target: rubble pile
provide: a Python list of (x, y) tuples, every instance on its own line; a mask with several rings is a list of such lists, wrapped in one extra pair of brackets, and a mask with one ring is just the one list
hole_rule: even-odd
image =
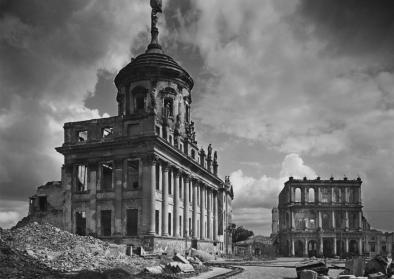
[(2, 230), (1, 237), (12, 250), (34, 259), (53, 270), (64, 272), (87, 270), (102, 270), (113, 269), (122, 266), (128, 266), (129, 271), (136, 273), (142, 270), (145, 266), (156, 264), (156, 260), (148, 260), (138, 257), (125, 256), (125, 247), (119, 245), (111, 244), (89, 236), (79, 236), (59, 229), (49, 224), (39, 224), (35, 222), (12, 230)]

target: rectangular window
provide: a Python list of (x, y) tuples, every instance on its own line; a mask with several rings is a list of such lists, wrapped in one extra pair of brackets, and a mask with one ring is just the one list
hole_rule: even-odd
[(155, 126), (156, 135), (161, 136), (161, 131), (160, 126)]
[(330, 193), (329, 189), (325, 188), (322, 188), (321, 191), (321, 202), (324, 203), (328, 203), (330, 199)]
[(83, 192), (87, 191), (87, 166), (85, 165), (78, 165), (77, 168), (77, 183), (76, 188), (77, 192)]
[(38, 198), (39, 204), (39, 210), (42, 211), (46, 211), (47, 209), (47, 197), (45, 196), (41, 196)]
[(171, 231), (172, 226), (172, 222), (171, 213), (168, 213), (168, 235), (171, 235), (172, 233), (172, 229)]
[(84, 236), (86, 235), (86, 215), (85, 211), (80, 211), (82, 212), (76, 212), (75, 215), (75, 226), (76, 230), (75, 230), (77, 235), (81, 235)]
[(160, 167), (159, 163), (156, 163), (155, 170), (156, 174), (155, 172), (156, 180), (156, 190), (160, 190)]
[(172, 172), (170, 169), (168, 172), (168, 194), (170, 194), (171, 196), (172, 192)]
[(86, 142), (88, 138), (88, 131), (86, 130), (81, 130), (83, 131), (78, 131), (77, 134), (77, 141), (80, 142)]
[(155, 233), (158, 234), (160, 233), (159, 228), (160, 230), (160, 212), (159, 210), (155, 210)]
[(126, 234), (129, 236), (133, 236), (138, 234), (138, 209), (127, 209), (126, 213), (127, 217)]
[(179, 144), (179, 148), (182, 152), (184, 148), (182, 143)]
[(102, 138), (106, 138), (112, 136), (113, 134), (113, 128), (111, 127), (106, 127), (102, 129)]
[(127, 184), (127, 188), (130, 189), (137, 189), (139, 186), (139, 161), (137, 160), (128, 160), (127, 163), (127, 177), (128, 179)]
[(101, 213), (101, 235), (104, 236), (111, 236), (111, 210), (102, 210)]
[(105, 191), (110, 191), (114, 188), (112, 187), (113, 173), (113, 168), (112, 163), (108, 162), (109, 163), (103, 163), (102, 166), (102, 190)]
[(375, 243), (370, 243), (370, 250), (371, 252), (375, 252)]
[(173, 139), (172, 135), (169, 135), (169, 142), (172, 146), (173, 144)]

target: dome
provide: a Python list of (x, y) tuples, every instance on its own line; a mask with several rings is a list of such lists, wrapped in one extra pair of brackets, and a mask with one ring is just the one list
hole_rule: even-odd
[(114, 81), (118, 89), (120, 85), (142, 80), (169, 80), (177, 82), (189, 90), (193, 89), (194, 82), (190, 75), (169, 56), (165, 54), (159, 49), (149, 49), (144, 53), (138, 56), (127, 65), (119, 71)]

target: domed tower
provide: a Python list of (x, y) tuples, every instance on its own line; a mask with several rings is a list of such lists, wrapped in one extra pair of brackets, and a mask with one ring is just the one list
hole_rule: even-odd
[(146, 52), (132, 59), (130, 63), (120, 70), (115, 79), (115, 84), (118, 90), (117, 98), (118, 106), (118, 115), (127, 118), (152, 118), (154, 125), (150, 128), (154, 129), (155, 133), (177, 144), (181, 139), (195, 143), (194, 128), (190, 118), (191, 93), (194, 83), (190, 75), (169, 56), (165, 54), (158, 42), (157, 13), (162, 11), (160, 7), (151, 2), (152, 10), (152, 38), (151, 42), (148, 46)]
[(68, 123), (64, 124), (65, 142), (61, 147), (55, 149), (65, 156), (62, 172), (62, 185), (64, 192), (63, 223), (66, 230), (83, 235), (90, 234), (108, 240), (135, 246), (142, 246), (147, 250), (162, 250), (170, 247), (171, 252), (185, 249), (186, 245), (212, 252), (220, 252), (227, 251), (225, 240), (226, 229), (231, 219), (232, 188), (227, 178), (226, 183), (218, 177), (218, 155), (211, 145), (205, 150), (197, 145), (193, 122), (190, 115), (193, 81), (189, 74), (170, 57), (164, 53), (158, 41), (157, 16), (161, 9), (161, 0), (151, 0), (152, 12), (152, 39), (145, 52), (134, 59), (119, 71), (114, 81), (117, 89), (118, 116)]

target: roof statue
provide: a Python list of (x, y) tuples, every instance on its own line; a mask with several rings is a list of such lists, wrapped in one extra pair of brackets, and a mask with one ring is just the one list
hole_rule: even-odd
[(152, 9), (151, 16), (151, 37), (152, 35), (150, 46), (149, 44), (148, 49), (154, 48), (158, 48), (161, 49), (161, 46), (159, 45), (158, 38), (158, 34), (159, 34), (157, 26), (158, 18), (158, 13), (162, 13), (162, 1), (160, 0), (150, 0), (150, 4)]

